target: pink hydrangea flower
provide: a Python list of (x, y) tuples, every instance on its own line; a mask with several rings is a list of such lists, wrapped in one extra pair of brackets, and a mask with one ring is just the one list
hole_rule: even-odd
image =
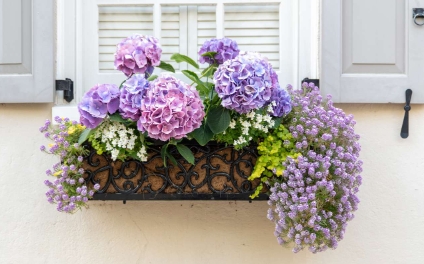
[(155, 80), (150, 83), (142, 100), (141, 107), (141, 115), (137, 123), (138, 129), (143, 132), (147, 132), (149, 137), (163, 141), (167, 141), (172, 138), (176, 139), (180, 139), (187, 136), (187, 134), (200, 127), (205, 114), (203, 105), (197, 90), (189, 85), (167, 74), (163, 74)]
[(122, 71), (126, 76), (130, 76), (135, 73), (141, 73), (139, 74), (147, 73), (151, 74), (153, 71), (153, 67), (159, 65), (161, 56), (162, 50), (158, 41), (156, 37), (135, 34), (125, 39), (117, 45), (117, 49), (115, 53), (115, 60), (114, 64), (116, 69)]

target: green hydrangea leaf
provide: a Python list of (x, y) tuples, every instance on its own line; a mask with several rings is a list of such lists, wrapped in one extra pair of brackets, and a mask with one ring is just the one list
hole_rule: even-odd
[(202, 124), (199, 128), (195, 130), (190, 134), (199, 144), (203, 146), (205, 145), (213, 138), (214, 134), (210, 129), (205, 123), (202, 123)]
[(176, 146), (178, 151), (189, 163), (194, 165), (194, 156), (191, 150), (186, 146), (181, 144), (177, 144)]
[(171, 59), (176, 61), (178, 63), (185, 62), (191, 65), (197, 69), (199, 69), (199, 66), (194, 60), (187, 56), (177, 53), (176, 53), (171, 56)]
[(169, 71), (175, 73), (175, 70), (172, 65), (167, 63), (163, 61), (161, 61), (159, 66), (155, 66), (163, 70)]
[(152, 81), (156, 79), (157, 77), (158, 79), (158, 75), (152, 75), (146, 80), (151, 81)]
[(85, 142), (94, 131), (94, 129), (92, 129), (86, 128), (81, 134), (78, 140), (78, 144), (80, 145)]
[(230, 113), (228, 109), (225, 108), (220, 105), (215, 105), (217, 106), (212, 106), (209, 111), (207, 118), (207, 124), (212, 132), (216, 134), (220, 133), (226, 130), (229, 126), (231, 119)]

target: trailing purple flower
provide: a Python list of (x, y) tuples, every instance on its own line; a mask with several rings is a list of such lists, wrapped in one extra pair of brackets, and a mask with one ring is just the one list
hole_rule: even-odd
[(285, 169), (281, 177), (274, 177), (271, 183), (269, 203), (272, 207), (268, 214), (268, 218), (275, 223), (275, 235), (280, 244), (294, 242), (293, 252), (298, 252), (306, 247), (313, 253), (320, 252), (330, 248), (335, 249), (340, 241), (344, 236), (348, 221), (354, 218), (353, 212), (357, 210), (359, 201), (357, 194), (362, 181), (362, 163), (359, 159), (360, 146), (358, 142), (360, 136), (354, 133), (355, 122), (352, 115), (346, 115), (341, 109), (334, 107), (330, 97), (324, 101), (316, 85), (304, 83), (301, 90), (294, 90), (288, 86), (288, 92), (292, 97), (293, 117), (288, 125), (290, 132), (295, 141), (293, 148), (299, 155), (297, 159), (288, 157), (282, 164)]
[(247, 113), (252, 110), (259, 109), (269, 102), (273, 93), (273, 90), (279, 87), (278, 81), (278, 77), (270, 64), (267, 60), (257, 53), (249, 52), (241, 52), (235, 59), (229, 60), (220, 65), (214, 75), (215, 90), (222, 101), (222, 106), (226, 108), (234, 110), (240, 113)]
[[(221, 64), (226, 61), (234, 58), (238, 55), (240, 51), (236, 42), (228, 38), (216, 39), (214, 38), (205, 42), (200, 49), (198, 53), (199, 55), (199, 62), (202, 63), (217, 64)], [(207, 56), (202, 56), (203, 54), (208, 52), (216, 52), (213, 59)]]
[(162, 52), (162, 50), (158, 41), (155, 37), (136, 34), (122, 40), (117, 46), (117, 49), (115, 53), (115, 60), (114, 64), (116, 69), (122, 71), (126, 76), (130, 76), (133, 74), (138, 73), (142, 74), (147, 73), (152, 74), (154, 66), (158, 66), (160, 63), (160, 59)]
[(120, 92), (117, 86), (113, 84), (100, 84), (91, 88), (83, 97), (81, 101), (78, 105), (78, 109), (80, 114), (80, 122), (88, 128), (94, 128), (98, 126), (104, 119), (108, 113), (111, 114), (115, 113), (119, 107), (119, 100)]
[(123, 118), (130, 119), (134, 121), (138, 120), (141, 114), (141, 108), (142, 98), (145, 92), (149, 85), (149, 83), (143, 75), (133, 75), (132, 77), (125, 81), (121, 90), (119, 110)]
[(161, 140), (166, 141), (172, 138), (176, 139), (180, 139), (187, 136), (187, 134), (200, 127), (205, 114), (203, 105), (197, 90), (172, 76), (164, 74), (151, 82), (141, 103), (141, 115), (137, 123), (138, 129), (143, 132), (147, 131), (149, 137)]

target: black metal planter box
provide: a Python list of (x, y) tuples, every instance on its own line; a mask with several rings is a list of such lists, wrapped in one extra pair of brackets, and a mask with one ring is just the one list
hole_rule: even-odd
[[(186, 145), (193, 151), (195, 158), (195, 165), (190, 164), (181, 157), (174, 146), (170, 147), (170, 151), (177, 160), (177, 165), (172, 164), (168, 159), (166, 168), (160, 154), (162, 145), (149, 146), (149, 158), (145, 163), (135, 160), (117, 161), (113, 162), (107, 155), (97, 155), (93, 149), (85, 161), (86, 180), (91, 186), (98, 182), (101, 187), (93, 196), (93, 200), (151, 200), (250, 200), (250, 196), (260, 181), (251, 181), (247, 179), (251, 174), (257, 157), (256, 146), (250, 146), (238, 151), (231, 146), (215, 143), (211, 143), (205, 146), (200, 146), (189, 141)], [(261, 194), (257, 199), (264, 200), (269, 197), (265, 194)]]

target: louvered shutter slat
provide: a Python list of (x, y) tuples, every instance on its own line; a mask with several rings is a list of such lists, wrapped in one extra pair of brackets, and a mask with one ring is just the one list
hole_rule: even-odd
[(234, 39), (238, 44), (240, 49), (246, 51), (255, 51), (260, 53), (267, 58), (275, 70), (279, 70), (279, 52), (280, 48), (279, 39), (279, 5), (268, 5), (225, 5), (224, 28), (224, 35), (229, 38)]
[(114, 53), (116, 50), (116, 45), (125, 38), (134, 34), (153, 35), (153, 6), (99, 6), (99, 20), (98, 24), (99, 40), (99, 72), (114, 72)]

